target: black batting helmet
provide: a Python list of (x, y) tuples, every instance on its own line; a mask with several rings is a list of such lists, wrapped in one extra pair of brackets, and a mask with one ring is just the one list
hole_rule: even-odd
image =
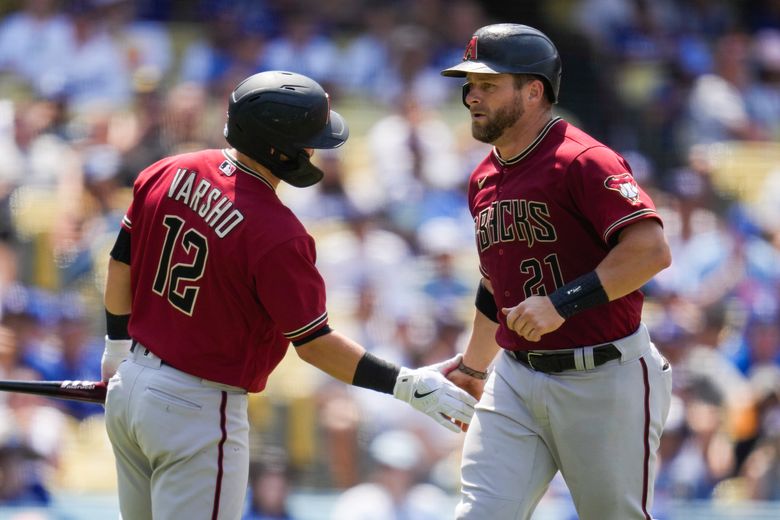
[(317, 82), (303, 75), (284, 71), (268, 71), (252, 75), (241, 82), (230, 95), (227, 120), (223, 134), (230, 145), (270, 169), (273, 174), (293, 186), (302, 187), (313, 185), (322, 179), (323, 171), (311, 164), (305, 148), (326, 149), (339, 147), (348, 139), (349, 131), (345, 121), (337, 112), (330, 110), (329, 96)]
[(553, 42), (542, 32), (532, 27), (520, 24), (503, 23), (484, 26), (476, 31), (467, 45), (462, 62), (441, 72), (443, 76), (458, 77), (465, 77), (469, 72), (495, 74), (507, 73), (512, 74), (528, 74), (538, 76), (546, 83), (550, 101), (557, 103), (562, 67), (560, 56)]

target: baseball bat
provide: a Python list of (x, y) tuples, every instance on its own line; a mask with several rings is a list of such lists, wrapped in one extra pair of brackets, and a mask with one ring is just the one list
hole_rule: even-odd
[(74, 380), (46, 381), (0, 380), (0, 391), (5, 391), (32, 394), (61, 399), (99, 403), (104, 403), (107, 389), (105, 381), (82, 381)]

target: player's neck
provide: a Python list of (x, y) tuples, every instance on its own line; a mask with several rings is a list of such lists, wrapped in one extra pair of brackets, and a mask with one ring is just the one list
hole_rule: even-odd
[(229, 149), (230, 154), (243, 164), (251, 168), (256, 173), (261, 176), (271, 184), (276, 189), (280, 181), (280, 179), (271, 173), (269, 169), (245, 154), (240, 152), (234, 148)]
[(502, 159), (510, 159), (518, 155), (531, 145), (553, 116), (552, 109), (547, 109), (532, 112), (528, 111), (511, 127), (506, 130), (502, 136), (493, 143)]

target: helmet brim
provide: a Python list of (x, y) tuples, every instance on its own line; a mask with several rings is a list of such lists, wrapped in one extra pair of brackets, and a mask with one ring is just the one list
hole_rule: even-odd
[(459, 64), (441, 71), (441, 76), (454, 77), (464, 77), (469, 73), (496, 74), (506, 73), (501, 68), (485, 62), (467, 60), (469, 61), (464, 61)]
[(345, 118), (331, 109), (328, 122), (321, 132), (297, 145), (304, 148), (325, 149), (330, 149), (339, 147), (348, 139), (349, 131)]

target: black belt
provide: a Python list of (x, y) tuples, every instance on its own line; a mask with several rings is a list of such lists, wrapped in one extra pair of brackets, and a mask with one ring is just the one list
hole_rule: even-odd
[[(134, 340), (133, 340), (131, 344), (130, 351), (133, 354), (135, 350), (137, 346), (138, 346), (144, 349), (143, 355), (146, 355), (151, 352), (149, 349), (140, 344)], [(172, 366), (168, 363), (167, 363), (157, 356), (160, 360), (160, 364), (163, 365)]]
[[(557, 373), (577, 368), (576, 367), (574, 352), (550, 353), (545, 353), (522, 351), (507, 351), (512, 358), (534, 370), (545, 373)], [(610, 343), (594, 347), (593, 352), (594, 366), (600, 366), (607, 362), (621, 357), (621, 353), (614, 344)]]

